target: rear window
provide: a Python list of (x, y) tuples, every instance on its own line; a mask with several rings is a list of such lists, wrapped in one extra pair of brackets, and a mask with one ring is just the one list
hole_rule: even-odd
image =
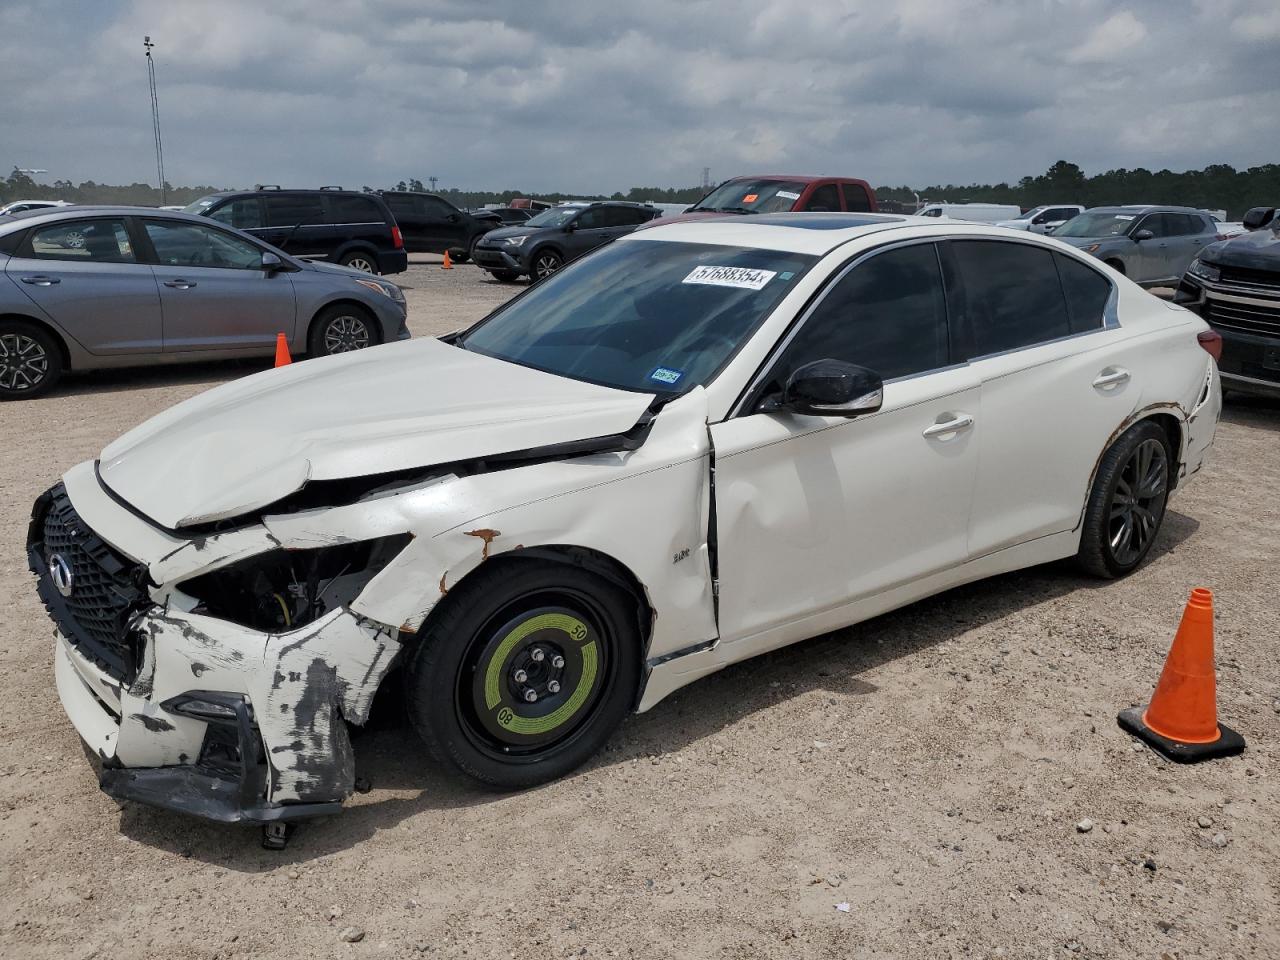
[(315, 225), (325, 223), (324, 211), (319, 197), (305, 195), (265, 196), (266, 219), (269, 226)]
[(385, 219), (379, 206), (372, 198), (358, 195), (337, 195), (328, 197), (331, 211), (331, 223), (381, 223)]

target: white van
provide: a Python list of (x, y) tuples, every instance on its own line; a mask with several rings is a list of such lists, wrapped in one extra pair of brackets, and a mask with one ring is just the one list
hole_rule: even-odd
[(1021, 215), (1021, 209), (1016, 205), (1009, 205), (974, 203), (961, 204), (939, 203), (928, 203), (917, 212), (917, 216), (938, 217), (945, 217), (976, 222), (991, 223), (1015, 219)]

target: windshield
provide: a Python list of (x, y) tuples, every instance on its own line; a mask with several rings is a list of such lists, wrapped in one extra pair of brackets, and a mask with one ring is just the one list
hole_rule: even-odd
[(1022, 221), (1025, 220), (1030, 220), (1049, 208), (1045, 206), (1039, 206), (1018, 215), (1010, 219)]
[(1054, 231), (1054, 237), (1095, 238), (1124, 235), (1132, 223), (1137, 218), (1137, 214), (1098, 211), (1084, 213), (1072, 218)]
[(541, 227), (546, 226), (553, 227), (563, 225), (584, 207), (556, 207), (544, 211), (526, 221), (527, 225)]
[(695, 210), (748, 213), (766, 213), (790, 211), (805, 189), (805, 183), (773, 179), (745, 179), (729, 181), (721, 185), (689, 209)]
[(202, 214), (222, 198), (215, 196), (207, 196), (194, 201), (181, 209), (182, 211), (193, 214)]
[(547, 278), (475, 327), (457, 342), (466, 349), (575, 379), (637, 392), (677, 394), (709, 381), (817, 259), (809, 255), (735, 247), (658, 241), (629, 240), (612, 244)]

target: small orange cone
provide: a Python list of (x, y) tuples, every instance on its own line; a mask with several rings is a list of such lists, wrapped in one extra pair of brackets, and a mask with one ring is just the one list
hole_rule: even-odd
[(1186, 763), (1241, 753), (1246, 745), (1242, 736), (1217, 722), (1213, 637), (1213, 595), (1209, 589), (1196, 588), (1192, 592), (1151, 702), (1145, 709), (1135, 708), (1122, 711), (1117, 719), (1121, 727), (1150, 745), (1171, 760)]
[(274, 367), (280, 367), (292, 363), (287, 341), (284, 333), (277, 333), (275, 360)]
[(443, 258), (442, 269), (447, 270), (453, 269), (453, 263), (449, 252), (447, 249), (444, 253)]

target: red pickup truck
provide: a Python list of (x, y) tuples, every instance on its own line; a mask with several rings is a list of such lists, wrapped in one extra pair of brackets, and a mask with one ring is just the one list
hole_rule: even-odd
[(715, 215), (769, 213), (800, 211), (821, 212), (875, 212), (877, 208), (874, 192), (866, 181), (852, 178), (775, 175), (740, 176), (725, 181), (684, 212), (673, 217), (661, 217), (650, 222), (647, 226), (657, 226), (677, 221)]

